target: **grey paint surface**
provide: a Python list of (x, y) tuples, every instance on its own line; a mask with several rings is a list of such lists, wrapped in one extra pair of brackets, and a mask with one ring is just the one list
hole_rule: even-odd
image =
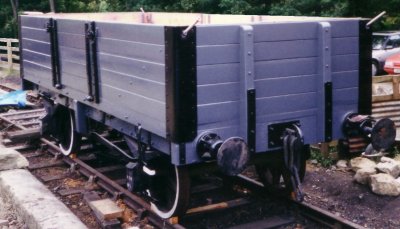
[[(249, 24), (243, 27), (239, 25), (197, 25), (197, 88), (198, 134), (207, 131), (217, 132), (224, 140), (235, 135), (246, 139), (246, 115), (243, 110), (247, 108), (245, 89), (256, 88), (256, 152), (262, 152), (275, 149), (268, 147), (268, 124), (298, 120), (305, 137), (305, 143), (316, 143), (324, 140), (325, 108), (323, 85), (327, 82), (332, 82), (333, 90), (333, 140), (342, 137), (341, 128), (342, 119), (349, 112), (357, 112), (358, 100), (358, 44), (359, 20), (349, 19), (337, 20), (328, 19), (321, 21)], [(98, 22), (98, 51), (101, 104), (92, 104), (83, 100), (87, 94), (85, 51), (83, 21), (58, 19), (58, 31), (61, 61), (62, 83), (66, 86), (60, 93), (64, 94), (96, 109), (103, 111), (131, 124), (141, 123), (142, 127), (160, 137), (159, 142), (166, 141), (165, 82), (165, 68), (164, 27), (156, 25), (138, 25)], [(29, 80), (46, 88), (52, 88), (49, 39), (44, 26), (47, 20), (39, 18), (22, 18), (22, 26), (25, 76)], [(185, 144), (187, 163), (197, 162), (199, 160), (195, 151), (195, 141)], [(170, 144), (173, 163), (179, 163), (178, 153), (180, 148), (174, 144)], [(251, 41), (243, 38), (243, 31), (250, 31), (254, 34)], [(251, 57), (246, 56), (248, 52), (252, 53)], [(325, 34), (324, 28), (330, 30)], [(164, 151), (166, 143), (162, 143)], [(253, 77), (244, 77), (249, 74)]]
[[(57, 19), (59, 50), (61, 70), (61, 80), (64, 87), (58, 92), (92, 107), (99, 109), (116, 117), (134, 124), (140, 123), (142, 127), (151, 132), (162, 137), (166, 137), (165, 118), (165, 72), (164, 63), (165, 59), (164, 46), (164, 30), (162, 26), (152, 26), (100, 23), (96, 24), (98, 31), (98, 60), (101, 103), (96, 104), (85, 101), (88, 92), (87, 83), (84, 26), (85, 21), (61, 19)], [(29, 18), (23, 17), (22, 23), (24, 34), (24, 68), (25, 78), (52, 90), (51, 81), (51, 64), (50, 45), (48, 41), (48, 33), (44, 30), (47, 20), (40, 18)], [(32, 29), (36, 32), (31, 34)]]
[[(328, 21), (329, 29), (329, 35), (325, 39), (325, 43), (321, 42), (322, 38), (319, 22), (307, 22), (254, 24), (254, 47), (255, 53), (254, 64), (255, 68), (256, 108), (257, 153), (270, 150), (267, 145), (268, 128), (269, 124), (296, 120), (300, 121), (306, 143), (316, 143), (324, 140), (324, 116), (325, 102), (321, 100), (323, 83), (327, 81), (332, 82), (333, 90), (333, 126), (332, 135), (334, 140), (342, 137), (341, 128), (341, 123), (345, 115), (349, 112), (357, 112), (358, 94), (358, 20), (345, 20), (341, 21)], [(237, 84), (243, 76), (239, 70), (240, 64), (240, 49), (239, 31), (232, 26), (213, 26), (201, 25), (197, 27), (198, 49), (198, 100), (199, 134), (204, 131), (213, 131), (225, 138), (236, 135), (245, 138), (243, 127), (241, 129), (239, 117), (242, 98), (238, 98), (240, 85)], [(222, 93), (215, 99), (215, 93), (204, 93), (218, 87)], [(324, 72), (322, 67), (329, 63), (329, 75), (324, 81)], [(329, 55), (323, 58), (323, 45), (329, 45)], [(194, 143), (187, 148), (194, 150)]]

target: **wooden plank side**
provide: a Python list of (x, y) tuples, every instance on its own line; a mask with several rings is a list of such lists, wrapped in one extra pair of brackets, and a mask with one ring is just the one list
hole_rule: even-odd
[(229, 101), (229, 102), (200, 105), (197, 106), (198, 112), (198, 126), (205, 124), (216, 123), (225, 121), (230, 120), (238, 120), (239, 116), (239, 101)]
[(98, 53), (98, 61), (100, 68), (106, 70), (123, 74), (127, 75), (131, 75), (136, 77), (163, 83), (165, 82), (165, 68), (163, 64), (159, 64), (152, 62), (118, 56), (102, 53)]
[(200, 25), (196, 26), (196, 41), (198, 46), (212, 45), (235, 44), (239, 44), (239, 34), (240, 26), (236, 25), (228, 25), (230, 26), (222, 25), (212, 25), (214, 26), (206, 25)]
[(22, 38), (26, 38), (32, 40), (40, 41), (48, 43), (50, 42), (50, 36), (45, 29), (39, 29), (27, 27), (21, 27), (21, 36)]
[(298, 94), (312, 92), (317, 92), (317, 87), (318, 75), (304, 75), (306, 76), (301, 76), (285, 77), (268, 79), (260, 80), (255, 81), (256, 96), (259, 98), (277, 96), (282, 96), (292, 94)]
[(98, 52), (110, 54), (137, 59), (153, 62), (164, 64), (165, 62), (165, 45), (156, 45), (145, 43), (125, 41), (124, 40), (103, 38), (98, 38)]
[(224, 64), (229, 63), (238, 63), (239, 61), (239, 55), (240, 51), (239, 46), (238, 44), (230, 44), (226, 45), (222, 45), (204, 46), (198, 46), (197, 49), (197, 66), (206, 65)]
[(106, 38), (123, 40), (144, 43), (153, 44), (164, 45), (165, 41), (164, 30), (164, 26), (155, 25), (147, 24), (144, 25), (140, 24), (121, 24), (117, 23), (97, 22), (96, 25), (98, 29), (98, 34), (99, 38)]
[(271, 97), (257, 98), (256, 103), (257, 108), (256, 113), (257, 116), (268, 114), (273, 114), (293, 112), (301, 110), (306, 110), (313, 109), (317, 107), (317, 92), (312, 92), (310, 93), (294, 94), (277, 96)]
[[(62, 75), (61, 82), (64, 88), (65, 86), (70, 87), (87, 95), (86, 96), (87, 98), (88, 90), (87, 80), (85, 77), (81, 76), (74, 75), (67, 72), (62, 72)], [(86, 99), (84, 98), (79, 98), (82, 99)]]
[(359, 61), (358, 54), (350, 54), (348, 55), (340, 55), (332, 56), (332, 70), (333, 74), (334, 72), (353, 71), (358, 71), (359, 67)]
[(347, 88), (352, 87), (358, 87), (359, 83), (359, 78), (358, 80), (359, 74), (358, 76), (359, 72), (357, 71), (347, 71), (345, 72), (336, 72), (332, 73), (332, 83), (333, 89)]
[(82, 34), (75, 34), (67, 33), (59, 31), (58, 34), (58, 42), (59, 46), (73, 48), (78, 49), (85, 50), (85, 37), (82, 31)]
[(34, 52), (41, 53), (46, 55), (50, 55), (51, 54), (50, 47), (50, 43), (43, 42), (29, 39), (25, 38), (22, 39), (23, 45), (23, 49), (25, 50), (29, 50)]
[(359, 52), (359, 38), (357, 37), (342, 37), (338, 38), (333, 38), (332, 41), (332, 55), (339, 55), (354, 54), (358, 54)]
[[(66, 85), (62, 92), (63, 94), (75, 99), (87, 105), (103, 111), (129, 123), (136, 124), (140, 123), (143, 128), (153, 133), (165, 138), (166, 136), (166, 126), (165, 115), (163, 115), (161, 120), (154, 119), (148, 115), (133, 109), (136, 104), (140, 109), (141, 105), (132, 103), (128, 106), (120, 106), (116, 105), (116, 101), (118, 101), (118, 98), (112, 97), (104, 97), (100, 104), (91, 103), (83, 100), (80, 98), (85, 98), (87, 94), (83, 93), (72, 88)], [(162, 113), (165, 114), (165, 105)]]
[(46, 29), (47, 24), (49, 20), (49, 18), (45, 17), (34, 17), (25, 15), (21, 15), (21, 25), (24, 27), (28, 27), (40, 29)]
[(213, 103), (217, 103), (229, 101), (236, 101), (240, 99), (238, 91), (240, 91), (239, 84), (239, 82), (234, 82), (232, 83), (213, 84), (198, 86), (197, 89), (197, 104), (200, 105)]
[(280, 59), (304, 58), (311, 57), (316, 57), (318, 54), (317, 46), (318, 48), (318, 40), (293, 40), (289, 41), (283, 41), (265, 42), (255, 43), (254, 48), (255, 56), (254, 54), (255, 61), (275, 60)]
[(344, 37), (359, 37), (359, 20), (353, 19), (343, 20), (345, 19), (337, 20), (331, 20), (327, 19), (331, 25), (332, 29), (331, 33), (333, 38)]
[(307, 75), (313, 75), (317, 74), (318, 70), (318, 58), (313, 57), (311, 58), (307, 58), (287, 59), (283, 60), (263, 61), (259, 61), (255, 63), (255, 80), (270, 78), (275, 78), (292, 76)]
[[(133, 93), (129, 91), (124, 90), (104, 84), (101, 84), (100, 89), (100, 95), (101, 103), (105, 100), (109, 101), (113, 101), (115, 106), (129, 108), (136, 111), (136, 112), (148, 115), (148, 116), (158, 120), (165, 120), (165, 103), (148, 98), (138, 94)], [(76, 76), (71, 74), (63, 73), (62, 82), (63, 86), (75, 89), (73, 90), (78, 91), (85, 96), (77, 99), (80, 100), (84, 100), (87, 96), (87, 79), (83, 77)]]
[(61, 77), (62, 79), (63, 77), (63, 73), (72, 74), (86, 79), (87, 78), (86, 67), (86, 63), (83, 62), (83, 63), (72, 62), (65, 58), (61, 58), (60, 61)]
[(197, 85), (213, 84), (229, 82), (239, 82), (239, 76), (240, 72), (239, 71), (240, 67), (239, 63), (230, 63), (228, 64), (208, 65), (198, 66), (197, 69)]
[(341, 129), (343, 119), (345, 115), (351, 112), (358, 113), (358, 87), (338, 89), (333, 90), (333, 125), (332, 134), (334, 140), (342, 136), (342, 127)]
[(23, 52), (24, 60), (26, 60), (40, 65), (45, 66), (49, 68), (51, 68), (51, 57), (48, 55), (43, 54), (35, 52), (33, 52), (29, 50), (24, 50)]
[(85, 23), (88, 21), (84, 20), (77, 20), (63, 19), (57, 18), (57, 29), (59, 33), (60, 33), (74, 34), (85, 35)]
[(61, 61), (62, 62), (66, 61), (75, 63), (84, 64), (86, 65), (86, 55), (85, 50), (79, 49), (63, 46), (59, 46), (59, 57)]
[(253, 25), (254, 31), (254, 42), (256, 43), (260, 42), (273, 41), (306, 40), (315, 39), (318, 37), (318, 23), (312, 22), (294, 22), (290, 23), (275, 23), (257, 24)]
[(334, 107), (344, 105), (354, 104), (358, 104), (358, 89), (357, 87), (353, 87), (351, 88), (347, 88), (337, 89), (333, 90), (333, 105)]
[(162, 102), (165, 102), (165, 84), (163, 83), (148, 80), (130, 75), (109, 71), (104, 69), (100, 69), (99, 76), (100, 74), (100, 82), (105, 85), (116, 88), (119, 88), (123, 90), (129, 91), (133, 93), (142, 95), (142, 96)]
[(34, 63), (24, 60), (23, 65), (24, 63), (24, 79), (29, 80), (33, 82), (43, 86), (43, 87), (52, 88), (52, 72), (50, 68), (43, 66), (38, 65)]

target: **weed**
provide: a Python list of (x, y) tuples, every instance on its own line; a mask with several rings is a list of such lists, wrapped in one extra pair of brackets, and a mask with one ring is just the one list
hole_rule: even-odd
[[(319, 149), (313, 148), (311, 148), (310, 151), (310, 159), (312, 160), (316, 160), (319, 164), (320, 162), (321, 166), (325, 167), (325, 168), (329, 167), (334, 164), (334, 160), (330, 157), (326, 157), (323, 155), (322, 154)], [(334, 151), (330, 149), (329, 151), (331, 152)]]

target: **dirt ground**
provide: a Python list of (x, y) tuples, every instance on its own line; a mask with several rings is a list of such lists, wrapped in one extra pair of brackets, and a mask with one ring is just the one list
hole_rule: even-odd
[(305, 201), (329, 211), (336, 215), (343, 217), (355, 223), (363, 226), (367, 228), (400, 228), (400, 197), (381, 196), (373, 193), (367, 185), (362, 185), (353, 181), (354, 172), (350, 168), (344, 169), (337, 169), (334, 167), (326, 168), (308, 163), (307, 166), (307, 172), (303, 184), (303, 190), (306, 194)]

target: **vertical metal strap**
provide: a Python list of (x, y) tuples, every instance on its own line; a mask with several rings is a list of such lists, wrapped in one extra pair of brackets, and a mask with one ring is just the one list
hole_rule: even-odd
[(100, 102), (99, 91), (98, 67), (97, 54), (97, 31), (95, 22), (91, 22), (89, 23), (85, 23), (85, 39), (86, 61), (86, 68), (88, 80), (88, 95), (86, 98), (87, 101), (98, 103)]
[(166, 125), (167, 139), (175, 143), (181, 143), (193, 141), (197, 135), (197, 59), (196, 27), (192, 27), (185, 36), (181, 36), (186, 27), (179, 27), (165, 26), (165, 73), (166, 77), (165, 82), (166, 114)]
[(240, 121), (240, 126), (241, 136), (244, 136), (249, 147), (249, 151), (251, 154), (255, 152), (256, 148), (256, 130), (255, 132), (256, 124), (256, 98), (254, 82), (254, 36), (253, 27), (248, 25), (242, 25), (240, 32), (240, 74), (241, 86)]
[(57, 21), (52, 18), (50, 18), (48, 23), (47, 24), (46, 29), (50, 36), (50, 44), (52, 72), (52, 82), (53, 86), (57, 89), (61, 89), (62, 88), (61, 79), (61, 74), (59, 56), (58, 43), (57, 22)]
[(319, 109), (317, 130), (324, 131), (319, 135), (324, 137), (324, 141), (332, 141), (332, 120), (333, 116), (332, 103), (333, 98), (332, 77), (332, 65), (331, 54), (332, 44), (331, 31), (331, 27), (330, 23), (326, 22), (320, 22), (319, 25), (319, 65), (319, 74), (321, 77), (321, 83), (318, 87), (318, 100), (319, 98), (318, 107)]
[(372, 62), (372, 29), (366, 26), (368, 20), (360, 20), (359, 25), (359, 77), (358, 108), (358, 113), (363, 114), (371, 114), (372, 110), (372, 74), (371, 70)]

